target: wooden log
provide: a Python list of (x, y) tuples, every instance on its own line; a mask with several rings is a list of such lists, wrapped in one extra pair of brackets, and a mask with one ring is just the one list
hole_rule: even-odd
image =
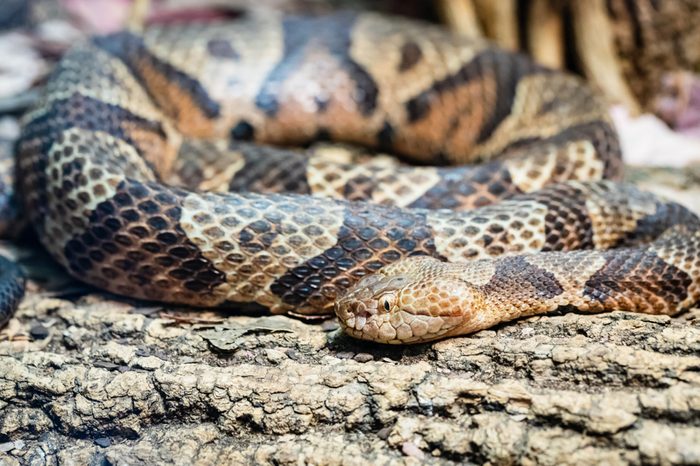
[(127, 29), (134, 31), (142, 31), (145, 26), (151, 6), (150, 0), (133, 0), (127, 21)]
[(459, 33), (475, 37), (479, 37), (483, 36), (483, 32), (479, 23), (473, 1), (471, 0), (438, 0), (436, 3), (437, 12), (443, 22), (452, 30)]
[(591, 82), (613, 101), (624, 104), (632, 113), (639, 113), (640, 106), (624, 77), (622, 68), (615, 49), (613, 30), (606, 12), (605, 0), (590, 0), (585, 2), (570, 2), (571, 7), (576, 48), (585, 75)]
[(474, 0), (474, 3), (478, 17), (481, 21), (486, 36), (502, 47), (511, 50), (518, 50), (520, 45), (518, 23), (518, 3), (514, 0)]
[(565, 44), (563, 20), (563, 9), (561, 3), (556, 0), (533, 0), (529, 5), (526, 29), (528, 50), (535, 60), (544, 65), (557, 69), (562, 69), (565, 64)]

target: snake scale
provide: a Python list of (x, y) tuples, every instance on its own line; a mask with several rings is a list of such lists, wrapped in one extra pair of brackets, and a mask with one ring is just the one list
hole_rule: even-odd
[[(436, 26), (373, 14), (341, 13), (318, 18), (249, 14), (231, 22), (152, 27), (141, 35), (129, 32), (96, 37), (74, 46), (52, 72), (42, 101), (26, 115), (17, 148), (19, 189), (27, 214), (43, 245), (70, 274), (99, 288), (130, 297), (192, 306), (259, 307), (306, 317), (336, 313), (349, 335), (389, 343), (411, 343), (475, 331), (519, 316), (547, 312), (564, 305), (584, 311), (621, 310), (673, 314), (692, 305), (700, 296), (700, 229), (697, 217), (685, 208), (616, 182), (622, 169), (619, 145), (602, 101), (575, 77), (540, 67), (523, 56), (502, 51), (483, 41), (452, 35)], [(293, 149), (320, 140), (342, 142), (399, 155), (401, 159), (369, 158)], [(5, 265), (1, 294), (7, 319), (21, 288), (14, 270)]]

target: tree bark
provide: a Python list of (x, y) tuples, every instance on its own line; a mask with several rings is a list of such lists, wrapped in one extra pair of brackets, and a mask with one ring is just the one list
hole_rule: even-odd
[(597, 315), (562, 314), (526, 319), (467, 337), (412, 347), (391, 347), (361, 343), (344, 336), (333, 322), (311, 325), (285, 317), (247, 317), (155, 307), (94, 293), (74, 301), (45, 296), (35, 281), (15, 318), (0, 335), (0, 464), (247, 464), (363, 464), (449, 464), (465, 462), (506, 464), (691, 463), (700, 461), (700, 309), (675, 318), (617, 313)]

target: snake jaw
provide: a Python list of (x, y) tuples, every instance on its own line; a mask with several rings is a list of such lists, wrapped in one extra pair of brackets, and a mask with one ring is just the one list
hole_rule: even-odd
[(462, 324), (473, 316), (476, 292), (463, 281), (418, 277), (413, 277), (405, 273), (390, 275), (380, 273), (361, 280), (343, 297), (336, 302), (335, 311), (346, 333), (356, 338), (391, 344), (419, 343), (438, 339), (458, 333)]
[(368, 320), (379, 313), (378, 302), (374, 297), (373, 287), (381, 281), (382, 276), (378, 274), (369, 276), (362, 280), (342, 298), (335, 305), (335, 310), (341, 322), (346, 329), (362, 333)]

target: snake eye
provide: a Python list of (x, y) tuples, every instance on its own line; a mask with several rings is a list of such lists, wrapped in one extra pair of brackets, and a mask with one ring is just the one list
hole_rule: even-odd
[(391, 311), (393, 307), (396, 302), (397, 296), (393, 293), (387, 293), (377, 298), (378, 300), (377, 304), (382, 306), (387, 313)]

